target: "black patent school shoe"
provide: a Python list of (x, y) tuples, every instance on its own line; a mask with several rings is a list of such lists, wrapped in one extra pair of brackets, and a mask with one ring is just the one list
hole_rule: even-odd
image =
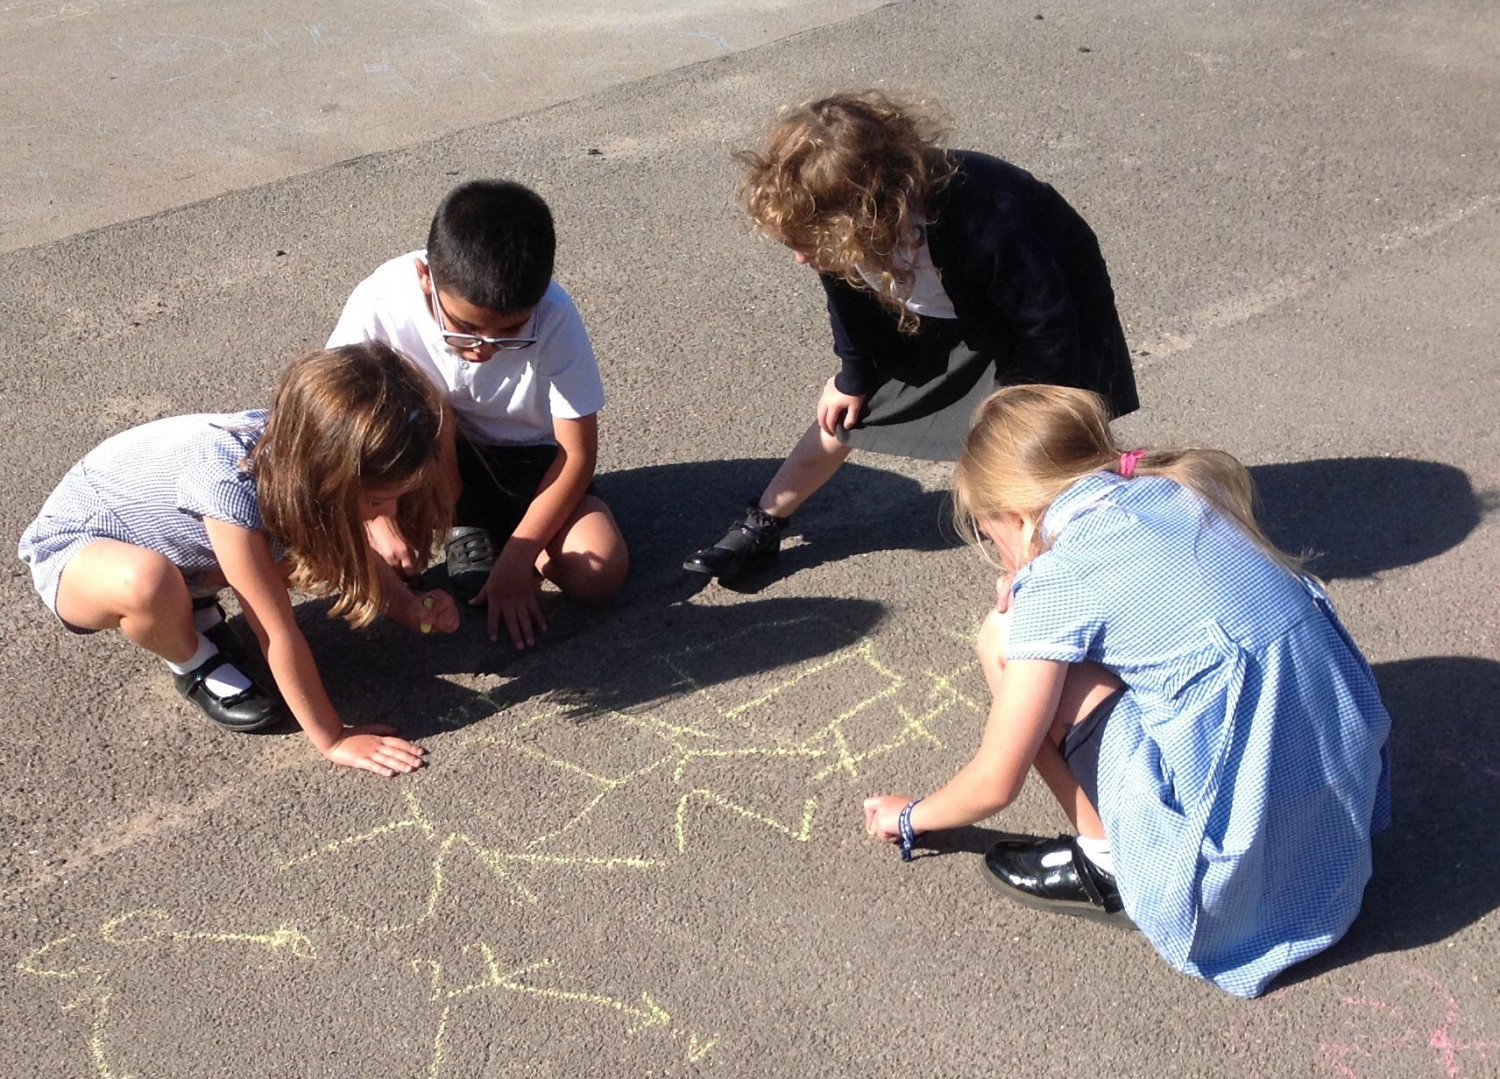
[(487, 581), (497, 562), (498, 553), (491, 535), (486, 529), (476, 526), (461, 526), (450, 529), (445, 538), (446, 568), (452, 590), (459, 600), (468, 601), (477, 596)]
[(683, 568), (688, 571), (707, 575), (723, 580), (731, 580), (746, 572), (769, 565), (779, 558), (780, 538), (790, 519), (770, 515), (752, 504), (742, 520), (735, 523), (721, 540), (711, 547), (696, 551), (684, 561)]
[(1125, 929), (1135, 929), (1134, 924), (1124, 911), (1114, 876), (1091, 863), (1071, 836), (1062, 836), (1055, 839), (1020, 837), (998, 841), (986, 854), (983, 868), (986, 878), (1007, 898), (1024, 905), (1050, 912), (1086, 918)]
[(246, 690), (226, 696), (217, 695), (205, 682), (214, 671), (226, 666), (243, 671), (221, 650), (212, 655), (198, 667), (188, 673), (172, 675), (178, 692), (198, 706), (209, 719), (228, 730), (245, 733), (261, 730), (279, 722), (282, 710), (276, 700), (252, 680)]

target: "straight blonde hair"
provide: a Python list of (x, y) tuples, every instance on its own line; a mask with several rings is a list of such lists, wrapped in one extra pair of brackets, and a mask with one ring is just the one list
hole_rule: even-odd
[[(1012, 512), (1021, 516), (1034, 531), (1053, 502), (1081, 478), (1098, 471), (1121, 472), (1122, 451), (1109, 431), (1109, 406), (1103, 397), (1082, 389), (1040, 384), (1008, 386), (990, 395), (980, 404), (954, 475), (954, 524), (967, 541), (983, 546), (978, 522)], [(1162, 475), (1191, 490), (1238, 527), (1271, 559), (1295, 575), (1302, 573), (1305, 560), (1281, 551), (1266, 535), (1256, 519), (1254, 483), (1247, 469), (1231, 455), (1211, 448), (1150, 450), (1134, 461), (1133, 476)], [(1042, 538), (1031, 533), (1032, 558), (1041, 551)]]
[(316, 595), (337, 597), (329, 613), (356, 626), (368, 625), (382, 609), (384, 600), (374, 554), (367, 540), (360, 505), (363, 490), (401, 490), (395, 523), (418, 554), (431, 553), (440, 532), (447, 527), (449, 512), (439, 491), (439, 437), (445, 421), (445, 403), (438, 389), (396, 350), (378, 341), (308, 352), (290, 364), (277, 381), (266, 431), (247, 457), (246, 465), (253, 473), (265, 528), (286, 546), (293, 564), (292, 584)]
[(870, 289), (861, 268), (873, 279), (875, 295), (897, 320), (901, 332), (915, 333), (920, 321), (903, 303), (911, 294), (915, 276), (898, 254), (913, 242), (935, 195), (951, 180), (958, 166), (938, 143), (945, 133), (942, 124), (918, 104), (897, 101), (875, 90), (839, 94), (782, 108), (758, 151), (743, 150), (733, 155), (744, 171), (738, 192), (752, 219), (772, 238), (808, 256), (820, 270), (840, 276), (854, 288)]

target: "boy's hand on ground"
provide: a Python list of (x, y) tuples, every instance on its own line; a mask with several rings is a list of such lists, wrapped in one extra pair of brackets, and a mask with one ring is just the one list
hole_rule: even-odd
[(835, 384), (834, 378), (830, 378), (823, 389), (817, 408), (817, 421), (820, 428), (831, 436), (836, 436), (839, 426), (848, 431), (857, 425), (863, 412), (865, 397), (861, 395), (853, 395), (842, 393)]
[(483, 589), (470, 603), (475, 606), (485, 605), (487, 609), (487, 626), (491, 641), (498, 641), (502, 621), (513, 644), (518, 649), (534, 646), (538, 632), (545, 632), (546, 628), (540, 605), (538, 584), (535, 571), (535, 554), (513, 539), (503, 550)]
[(908, 797), (897, 795), (882, 795), (868, 798), (863, 802), (865, 829), (869, 836), (888, 842), (900, 842), (899, 817), (902, 809), (912, 800)]
[(338, 765), (371, 771), (386, 777), (409, 773), (423, 766), (426, 752), (422, 747), (396, 736), (396, 728), (387, 725), (372, 724), (345, 728), (333, 744), (324, 751), (325, 758)]
[(388, 517), (376, 517), (366, 522), (365, 526), (367, 538), (371, 547), (381, 559), (405, 577), (414, 576), (421, 571), (412, 548), (408, 545), (393, 520)]

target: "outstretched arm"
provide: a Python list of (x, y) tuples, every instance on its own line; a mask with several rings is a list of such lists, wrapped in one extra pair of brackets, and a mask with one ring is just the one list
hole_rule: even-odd
[[(986, 618), (978, 643), (979, 660), (993, 695), (984, 735), (976, 755), (946, 785), (923, 799), (914, 809), (910, 820), (914, 831), (924, 832), (958, 827), (983, 820), (1009, 805), (1018, 795), (1056, 713), (1070, 664), (1045, 660), (1004, 661), (1005, 614), (997, 609)], [(865, 804), (866, 830), (889, 842), (899, 840), (898, 815), (910, 799), (896, 794), (868, 799)]]
[(273, 560), (264, 534), (209, 517), (204, 524), (226, 579), (256, 631), (275, 681), (294, 717), (319, 751), (333, 763), (369, 770), (388, 777), (421, 767), (425, 750), (395, 735), (395, 729), (382, 725), (346, 727), (327, 696), (306, 639), (296, 625), (283, 575)]

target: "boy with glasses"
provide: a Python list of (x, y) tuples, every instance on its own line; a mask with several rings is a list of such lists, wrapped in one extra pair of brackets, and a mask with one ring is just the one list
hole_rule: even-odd
[[(481, 179), (458, 186), (443, 199), (431, 223), (426, 249), (391, 259), (355, 288), (327, 347), (374, 339), (402, 351), (443, 390), (458, 420), (455, 526), (446, 537), (447, 569), (456, 593), (476, 606), (486, 606), (489, 635), (497, 641), (502, 622), (517, 649), (532, 645), (545, 626), (538, 598), (539, 574), (567, 593), (583, 599), (605, 599), (621, 587), (628, 567), (628, 549), (607, 505), (591, 487), (597, 460), (597, 414), (605, 399), (595, 355), (576, 306), (552, 277), (556, 238), (550, 211), (540, 196), (518, 183)], [(380, 557), (407, 575), (421, 570), (418, 557), (388, 517), (370, 524), (370, 542)]]

